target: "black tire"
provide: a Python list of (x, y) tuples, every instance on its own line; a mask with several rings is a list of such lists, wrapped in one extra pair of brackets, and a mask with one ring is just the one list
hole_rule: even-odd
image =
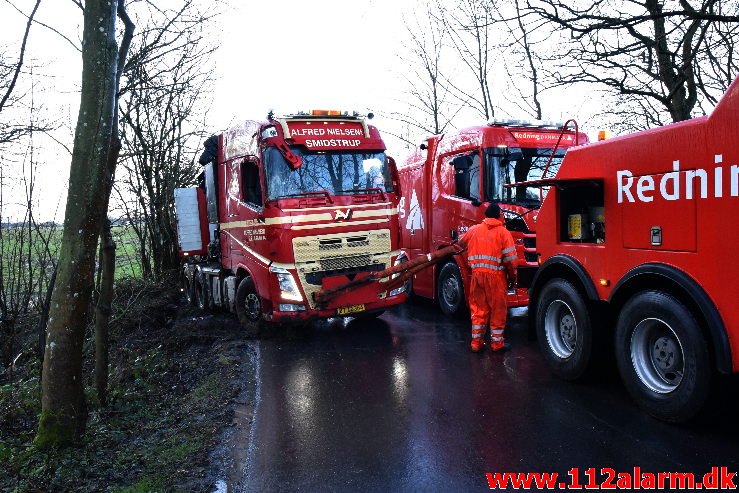
[(193, 293), (194, 299), (194, 303), (199, 309), (204, 311), (208, 311), (210, 305), (208, 302), (208, 296), (207, 287), (205, 284), (204, 279), (200, 276), (196, 276), (194, 280)]
[(448, 316), (459, 316), (463, 313), (466, 306), (465, 302), (464, 291), (460, 270), (455, 262), (448, 262), (442, 268), (439, 274), (437, 285), (437, 298), (438, 304), (443, 313)]
[(185, 296), (186, 301), (188, 305), (195, 306), (197, 305), (196, 298), (193, 291), (193, 285), (190, 278), (185, 274), (183, 274), (182, 279), (182, 289)]
[(257, 292), (253, 281), (251, 277), (247, 276), (240, 282), (236, 292), (235, 301), (237, 317), (247, 337), (257, 337), (261, 334), (264, 323), (262, 317), (262, 302), (261, 298)]
[(590, 366), (593, 352), (593, 330), (591, 316), (584, 299), (574, 286), (566, 280), (557, 278), (549, 281), (542, 290), (537, 302), (535, 317), (536, 332), (542, 354), (554, 373), (561, 378), (568, 380), (578, 380), (585, 375)]
[(684, 422), (695, 416), (704, 404), (709, 392), (711, 376), (710, 358), (708, 348), (695, 317), (681, 302), (667, 293), (649, 290), (636, 294), (625, 304), (618, 319), (615, 335), (616, 358), (620, 374), (627, 389), (642, 409), (658, 419), (674, 423)]

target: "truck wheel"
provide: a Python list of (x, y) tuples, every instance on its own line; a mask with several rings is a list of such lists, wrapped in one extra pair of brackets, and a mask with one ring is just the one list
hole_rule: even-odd
[(464, 289), (459, 268), (454, 262), (449, 262), (444, 265), (441, 270), (438, 278), (437, 289), (437, 297), (439, 306), (444, 314), (450, 316), (456, 316), (462, 313), (465, 301), (464, 294)]
[(196, 297), (194, 296), (192, 283), (187, 275), (182, 275), (182, 288), (187, 304), (193, 306), (197, 306)]
[(710, 360), (707, 345), (699, 326), (691, 312), (679, 301), (669, 294), (658, 291), (644, 291), (631, 298), (622, 309), (616, 326), (615, 343), (617, 364), (623, 381), (628, 391), (641, 407), (654, 417), (669, 422), (677, 423), (686, 421), (698, 412), (707, 398), (711, 377)]
[(240, 282), (236, 292), (235, 299), (236, 311), (239, 321), (243, 328), (247, 337), (255, 337), (259, 336), (263, 324), (262, 319), (261, 298), (257, 292), (253, 281), (251, 277), (247, 276)]
[(545, 359), (556, 375), (567, 380), (575, 380), (581, 378), (586, 372), (591, 360), (593, 340), (591, 317), (584, 300), (575, 287), (568, 281), (561, 279), (550, 280), (544, 287), (536, 305), (536, 331), (540, 347)]
[(194, 280), (194, 292), (195, 304), (200, 310), (207, 311), (209, 306), (207, 298), (207, 294), (206, 287), (203, 280), (200, 276), (196, 276)]

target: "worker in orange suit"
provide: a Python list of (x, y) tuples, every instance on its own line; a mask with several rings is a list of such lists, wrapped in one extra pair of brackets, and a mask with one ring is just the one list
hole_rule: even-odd
[(509, 349), (504, 340), (504, 330), (507, 316), (506, 293), (509, 282), (515, 286), (517, 279), (516, 262), (517, 256), (512, 236), (500, 220), (501, 210), (495, 202), (487, 207), (485, 213), (486, 217), (483, 222), (470, 228), (460, 240), (467, 246), (467, 260), (472, 272), (469, 300), (471, 313), (472, 333), (471, 348), (474, 353), (484, 348), (484, 334), (489, 325), (491, 339), (490, 346), (493, 352)]

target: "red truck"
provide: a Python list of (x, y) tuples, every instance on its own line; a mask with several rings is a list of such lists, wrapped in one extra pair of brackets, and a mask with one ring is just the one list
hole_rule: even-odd
[[(517, 246), (519, 261), (519, 284), (526, 285), (531, 282), (537, 266), (536, 243), (537, 210), (541, 202), (540, 188), (524, 185), (504, 186), (542, 178), (544, 173), (553, 177), (568, 147), (588, 142), (586, 135), (561, 124), (537, 121), (494, 120), (487, 125), (471, 127), (427, 138), (398, 169), (403, 194), (399, 204), (401, 247), (404, 261), (427, 255), (449, 245), (471, 226), (480, 222), (484, 217), (483, 203), (495, 201), (500, 204), (507, 228), (511, 231)], [(417, 273), (410, 284), (413, 294), (436, 300), (444, 314), (453, 315), (464, 309), (470, 274), (463, 259), (455, 255), (449, 261)], [(508, 295), (508, 307), (525, 307), (528, 302), (527, 290), (520, 288)]]
[(193, 302), (204, 308), (223, 307), (235, 312), (247, 332), (256, 336), (265, 322), (289, 322), (336, 316), (378, 316), (384, 308), (404, 302), (403, 286), (387, 292), (376, 282), (350, 292), (340, 292), (317, 303), (314, 294), (391, 267), (399, 258), (397, 205), (398, 179), (394, 161), (385, 154), (385, 145), (377, 129), (367, 123), (366, 118), (336, 111), (315, 111), (277, 118), (270, 114), (266, 122), (250, 121), (207, 140), (200, 161), (204, 166), (198, 187), (178, 189), (175, 194), (180, 255), (187, 259), (183, 269), (183, 289)]
[(716, 371), (729, 374), (739, 371), (739, 303), (730, 282), (739, 277), (739, 263), (731, 259), (729, 246), (739, 242), (739, 229), (733, 226), (739, 211), (739, 78), (734, 81), (711, 115), (572, 149), (566, 155), (555, 177), (530, 184), (550, 187), (537, 219), (537, 248), (541, 263), (531, 286), (529, 317), (534, 324), (542, 352), (555, 373), (566, 379), (577, 379), (589, 373), (594, 362), (602, 360), (599, 350), (612, 349), (625, 387), (642, 408), (659, 419), (674, 422), (689, 420), (702, 408)]

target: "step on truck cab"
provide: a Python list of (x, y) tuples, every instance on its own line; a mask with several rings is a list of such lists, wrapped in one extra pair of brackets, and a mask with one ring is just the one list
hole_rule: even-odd
[[(519, 287), (507, 295), (508, 307), (525, 307), (528, 302), (526, 289), (538, 264), (536, 249), (536, 229), (537, 213), (541, 200), (539, 188), (525, 185), (506, 186), (541, 178), (546, 171), (546, 176), (554, 176), (564, 154), (570, 147), (588, 142), (587, 137), (573, 126), (541, 121), (494, 120), (487, 125), (471, 127), (427, 138), (398, 168), (403, 193), (399, 206), (401, 246), (404, 261), (429, 254), (451, 244), (473, 225), (483, 220), (486, 206), (493, 201), (498, 202), (517, 247), (519, 274)], [(444, 314), (453, 315), (465, 310), (470, 274), (463, 256), (456, 256), (448, 261), (416, 274), (409, 285), (412, 294), (436, 300)]]
[(715, 371), (730, 373), (739, 372), (739, 304), (732, 284), (739, 276), (739, 264), (729, 252), (739, 239), (739, 83), (736, 79), (710, 115), (569, 150), (555, 178), (538, 183), (550, 187), (537, 218), (537, 246), (542, 262), (530, 291), (530, 320), (534, 323), (543, 355), (555, 372), (566, 379), (577, 379), (593, 372), (593, 363), (605, 361), (600, 351), (613, 351), (624, 385), (639, 405), (653, 416), (671, 422), (682, 422), (694, 416), (703, 406)]
[(271, 113), (266, 122), (249, 121), (207, 140), (200, 162), (205, 166), (198, 187), (179, 189), (175, 192), (180, 253), (186, 260), (183, 270), (183, 289), (193, 302), (204, 308), (221, 307), (234, 311), (247, 331), (256, 335), (265, 322), (290, 322), (337, 316), (378, 316), (385, 308), (404, 301), (403, 287), (386, 293), (376, 281), (356, 291), (341, 293), (318, 304), (312, 295), (317, 292), (390, 267), (399, 255), (397, 206), (398, 180), (394, 161), (385, 154), (385, 145), (377, 129), (367, 123), (366, 118), (336, 111), (317, 111), (275, 118)]

